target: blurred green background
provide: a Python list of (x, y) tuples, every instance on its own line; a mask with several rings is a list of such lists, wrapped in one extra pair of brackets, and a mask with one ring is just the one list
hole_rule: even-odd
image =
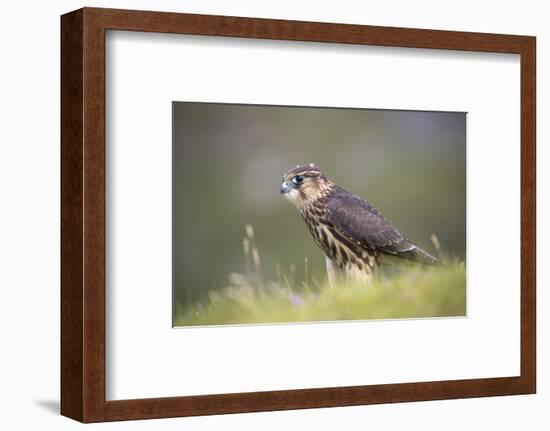
[(308, 257), (310, 275), (321, 281), (325, 276), (324, 257), (315, 245), (296, 209), (281, 197), (279, 192), (282, 175), (296, 164), (313, 162), (341, 187), (370, 200), (400, 232), (431, 253), (435, 252), (429, 236), (435, 232), (445, 253), (464, 259), (466, 243), (466, 113), (269, 106), (174, 102), (173, 107), (173, 272), (174, 303), (183, 307), (205, 298), (209, 291), (220, 289), (227, 285), (228, 273), (245, 271), (242, 243), (247, 222), (254, 227), (256, 243), (261, 255), (263, 275), (267, 279), (275, 279), (277, 264), (287, 274), (292, 264), (302, 272), (304, 259)]

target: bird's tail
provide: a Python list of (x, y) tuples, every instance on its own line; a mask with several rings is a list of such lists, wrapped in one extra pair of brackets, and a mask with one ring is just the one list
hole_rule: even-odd
[(440, 260), (421, 249), (413, 245), (413, 247), (407, 250), (400, 252), (399, 256), (422, 264), (429, 265), (440, 264)]

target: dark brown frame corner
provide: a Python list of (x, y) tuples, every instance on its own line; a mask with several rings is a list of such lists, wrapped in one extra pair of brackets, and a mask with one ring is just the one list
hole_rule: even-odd
[[(535, 237), (535, 125), (535, 37), (379, 27), (232, 17), (88, 8), (84, 8), (61, 16), (61, 323), (61, 414), (83, 422), (90, 422), (338, 406), (536, 393)], [(121, 30), (268, 39), (288, 40), (520, 54), (521, 60), (521, 375), (510, 377), (295, 390), (111, 401), (105, 400), (105, 63), (105, 30)]]

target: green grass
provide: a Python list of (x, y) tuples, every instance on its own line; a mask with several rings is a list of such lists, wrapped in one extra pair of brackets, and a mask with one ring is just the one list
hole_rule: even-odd
[(459, 264), (450, 264), (445, 266), (425, 268), (421, 267), (404, 270), (399, 276), (378, 278), (369, 286), (353, 284), (332, 287), (325, 283), (318, 287), (291, 288), (288, 284), (269, 283), (263, 288), (256, 287), (240, 274), (231, 274), (234, 284), (219, 291), (210, 292), (208, 300), (186, 308), (176, 307), (175, 326), (241, 324), (351, 320), (386, 319), (455, 316), (464, 316), (466, 312), (466, 292), (465, 267)]
[(299, 283), (291, 282), (278, 270), (277, 281), (265, 281), (262, 276), (259, 254), (253, 243), (253, 232), (250, 227), (243, 246), (248, 270), (246, 274), (230, 274), (228, 287), (210, 292), (207, 300), (187, 306), (175, 305), (174, 326), (216, 325), (351, 320), (390, 319), (452, 316), (464, 316), (466, 312), (466, 271), (463, 263), (452, 259), (444, 259), (443, 264), (435, 266), (407, 265), (394, 268), (374, 278), (369, 285), (348, 283), (331, 287), (326, 280), (320, 283), (311, 281), (306, 258), (304, 270), (304, 280)]

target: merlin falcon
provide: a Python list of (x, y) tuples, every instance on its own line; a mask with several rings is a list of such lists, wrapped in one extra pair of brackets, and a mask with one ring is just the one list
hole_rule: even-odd
[(374, 272), (380, 265), (382, 257), (387, 255), (410, 260), (424, 264), (436, 264), (438, 260), (412, 243), (389, 224), (379, 211), (367, 201), (341, 188), (323, 174), (321, 170), (313, 164), (298, 165), (284, 175), (280, 192), (297, 207), (316, 244), (320, 247), (326, 258), (327, 270), (329, 281), (332, 285), (344, 276), (345, 279), (366, 282), (370, 281)]

